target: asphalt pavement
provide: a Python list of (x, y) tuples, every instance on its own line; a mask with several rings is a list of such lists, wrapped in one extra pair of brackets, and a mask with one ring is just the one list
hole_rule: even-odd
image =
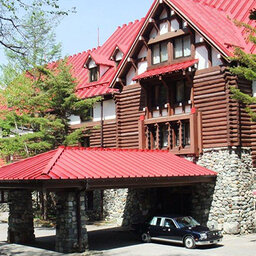
[[(76, 256), (89, 255), (112, 256), (195, 256), (256, 256), (256, 234), (241, 236), (224, 236), (222, 243), (216, 246), (206, 247), (202, 247), (191, 250), (187, 249), (180, 245), (169, 244), (165, 243), (141, 243), (135, 235), (130, 231), (108, 225), (106, 226), (87, 225), (89, 237), (90, 251), (83, 254), (64, 254)], [(7, 238), (7, 223), (0, 223), (0, 256), (45, 256), (50, 255), (54, 256), (65, 255), (54, 251), (55, 228), (35, 228), (36, 242), (28, 246), (13, 244), (8, 244), (5, 242)]]

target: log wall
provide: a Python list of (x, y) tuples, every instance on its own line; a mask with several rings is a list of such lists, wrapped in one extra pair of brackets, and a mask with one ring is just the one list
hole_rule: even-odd
[(222, 147), (228, 146), (229, 137), (228, 130), (229, 122), (229, 118), (227, 114), (227, 104), (226, 83), (226, 79), (225, 74), (220, 67), (215, 67), (205, 70), (197, 71), (194, 77), (194, 102), (195, 106), (202, 114), (202, 142), (203, 148), (207, 148)]
[(139, 138), (138, 123), (140, 115), (144, 115), (143, 109), (144, 99), (141, 88), (139, 84), (125, 86), (123, 91), (115, 96), (116, 103), (117, 123), (117, 147), (122, 148), (139, 148)]

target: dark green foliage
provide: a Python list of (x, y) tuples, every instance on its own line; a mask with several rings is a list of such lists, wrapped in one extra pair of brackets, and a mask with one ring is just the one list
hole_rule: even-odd
[[(256, 55), (254, 54), (248, 54), (243, 51), (243, 49), (237, 47), (234, 52), (234, 57), (230, 58), (233, 62), (238, 64), (238, 65), (230, 68), (231, 72), (239, 77), (244, 78), (251, 81), (256, 81)], [(256, 121), (256, 113), (253, 112), (250, 107), (250, 104), (256, 103), (256, 99), (255, 98), (243, 93), (238, 89), (230, 87), (231, 91), (233, 94), (233, 98), (245, 104), (246, 106), (246, 110), (251, 117), (253, 121)], [(256, 44), (256, 40), (255, 33), (256, 35), (256, 30), (254, 27), (249, 24), (243, 23), (244, 22), (234, 21), (237, 26), (245, 28), (245, 30), (248, 36), (248, 40), (253, 43)], [(250, 19), (255, 21), (256, 17), (256, 10), (252, 10), (250, 13)]]
[(79, 115), (85, 115), (88, 111), (99, 98), (87, 100), (82, 100), (77, 98), (75, 92), (76, 81), (70, 71), (71, 67), (67, 65), (66, 61), (59, 61), (54, 69), (48, 69), (45, 65), (34, 69), (29, 74), (26, 72), (19, 76), (9, 84), (7, 88), (1, 91), (0, 97), (3, 103), (7, 105), (9, 109), (0, 111), (0, 128), (2, 131), (3, 138), (0, 139), (0, 155), (5, 156), (16, 154), (26, 156), (38, 154), (57, 147), (64, 144), (65, 145), (76, 144), (82, 135), (82, 130), (71, 131), (69, 123), (69, 118), (72, 114)]

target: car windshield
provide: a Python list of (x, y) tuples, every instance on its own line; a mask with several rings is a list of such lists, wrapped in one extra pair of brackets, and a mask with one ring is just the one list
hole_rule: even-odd
[(180, 228), (187, 227), (193, 227), (201, 225), (196, 221), (196, 220), (189, 216), (185, 216), (187, 217), (179, 217), (175, 218), (176, 221), (180, 227)]

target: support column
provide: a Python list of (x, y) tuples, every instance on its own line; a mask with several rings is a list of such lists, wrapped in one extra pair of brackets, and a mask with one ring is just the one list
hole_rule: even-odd
[(27, 243), (32, 241), (35, 239), (34, 232), (33, 219), (32, 200), (31, 191), (23, 190), (17, 190), (13, 191), (9, 191), (9, 218), (8, 225), (9, 223), (8, 232), (8, 243)]
[(56, 221), (56, 251), (64, 253), (82, 252), (86, 250), (88, 246), (88, 239), (86, 227), (85, 202), (85, 197), (83, 192), (83, 196), (78, 192), (63, 191), (56, 193), (57, 204)]

